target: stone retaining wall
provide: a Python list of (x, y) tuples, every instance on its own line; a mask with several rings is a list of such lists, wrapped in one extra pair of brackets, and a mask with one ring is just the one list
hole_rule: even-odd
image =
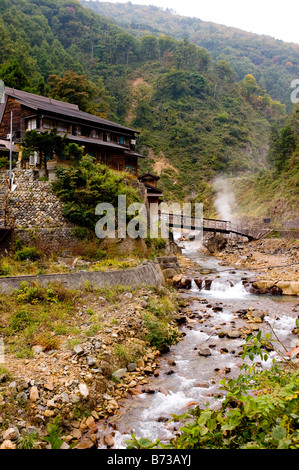
[(15, 237), (19, 239), (25, 246), (33, 246), (41, 247), (43, 252), (48, 253), (54, 252), (54, 253), (63, 251), (64, 250), (71, 250), (73, 245), (79, 242), (75, 237), (73, 233), (75, 227), (58, 227), (56, 228), (44, 228), (22, 229), (15, 229)]
[(37, 171), (29, 170), (13, 169), (14, 178), (13, 182), (16, 186), (14, 190), (9, 193), (7, 203), (8, 219), (14, 217), (16, 227), (28, 228), (33, 227), (50, 227), (73, 226), (62, 214), (63, 208), (63, 204), (51, 189), (51, 183), (48, 181), (41, 181), (38, 177)]
[[(63, 204), (53, 191), (51, 187), (51, 182), (40, 180), (38, 172), (35, 170), (13, 169), (13, 182), (15, 189), (9, 193), (7, 201), (7, 213), (8, 225), (12, 224), (14, 218), (15, 236), (19, 238), (24, 245), (36, 245), (43, 248), (46, 253), (61, 251), (65, 249), (70, 249), (78, 243), (73, 234), (73, 230), (76, 226), (63, 216)], [(145, 205), (147, 205), (147, 200), (145, 186), (137, 180), (129, 180), (126, 183), (136, 189), (139, 193)], [(5, 243), (0, 244), (0, 254), (10, 250), (10, 235), (6, 237)], [(8, 177), (8, 170), (0, 170), (0, 178), (4, 179)]]
[(30, 284), (37, 282), (42, 285), (46, 285), (51, 282), (55, 282), (60, 283), (71, 289), (79, 288), (87, 282), (96, 287), (117, 286), (115, 285), (131, 286), (131, 287), (144, 285), (151, 286), (161, 286), (164, 282), (164, 277), (157, 263), (147, 262), (135, 268), (101, 272), (85, 272), (85, 271), (74, 273), (52, 274), (42, 275), (20, 276), (0, 278), (0, 293), (8, 293), (19, 288), (22, 281), (28, 282)]

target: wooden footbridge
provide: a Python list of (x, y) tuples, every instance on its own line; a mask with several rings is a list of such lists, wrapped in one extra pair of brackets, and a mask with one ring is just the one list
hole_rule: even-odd
[(259, 239), (264, 237), (272, 231), (271, 229), (254, 225), (250, 226), (242, 225), (238, 225), (228, 221), (217, 219), (202, 218), (195, 219), (191, 217), (183, 215), (176, 215), (160, 212), (159, 215), (160, 222), (165, 224), (170, 229), (176, 228), (189, 230), (192, 231), (200, 231), (216, 233), (227, 235), (233, 237), (246, 237), (250, 241)]

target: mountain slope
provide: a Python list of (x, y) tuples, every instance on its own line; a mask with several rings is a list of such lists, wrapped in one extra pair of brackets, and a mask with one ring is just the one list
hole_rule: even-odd
[(173, 13), (168, 9), (164, 10), (154, 6), (134, 5), (130, 2), (126, 3), (114, 3), (80, 0), (82, 5), (100, 14), (113, 19), (118, 24), (137, 37), (141, 37), (145, 35), (153, 35), (157, 36), (168, 35), (178, 39), (188, 38), (189, 41), (207, 49), (215, 61), (224, 60), (228, 62), (237, 74), (239, 80), (243, 79), (246, 74), (253, 74), (261, 88), (266, 89), (273, 99), (279, 100), (287, 106), (289, 112), (292, 108), (290, 97), (290, 86), (293, 79), (299, 77), (299, 45), (285, 42), (270, 37), (246, 32), (238, 29), (200, 20), (201, 19), (181, 16)]
[[(262, 170), (256, 174), (249, 176), (240, 176), (231, 182), (235, 193), (239, 211), (239, 215), (255, 219), (262, 216), (271, 217), (273, 220), (282, 224), (288, 221), (286, 227), (294, 228), (298, 227), (299, 219), (299, 105), (294, 107), (292, 114), (286, 117), (281, 127), (273, 126), (271, 130), (270, 147), (266, 158), (271, 162), (272, 166), (271, 170), (266, 171)], [(290, 219), (295, 219), (296, 223), (292, 224)]]
[[(86, 109), (104, 113), (109, 118), (139, 129), (141, 133), (137, 149), (148, 157), (142, 163), (140, 171), (151, 169), (161, 174), (160, 184), (167, 200), (204, 202), (206, 213), (211, 215), (215, 213), (212, 201), (215, 194), (212, 181), (220, 173), (237, 174), (241, 171), (252, 172), (271, 165), (266, 159), (271, 126), (285, 117), (284, 107), (262, 90), (252, 75), (247, 75), (240, 82), (227, 62), (221, 61), (214, 62), (206, 50), (193, 44), (186, 39), (176, 40), (166, 36), (137, 38), (116, 25), (109, 19), (101, 16), (82, 6), (75, 0), (3, 0), (0, 6), (0, 41), (3, 46), (0, 50), (0, 77), (8, 85), (60, 99), (70, 100), (78, 98), (75, 82), (85, 89), (88, 102), (84, 102)], [(70, 76), (72, 87), (65, 96), (64, 90)]]

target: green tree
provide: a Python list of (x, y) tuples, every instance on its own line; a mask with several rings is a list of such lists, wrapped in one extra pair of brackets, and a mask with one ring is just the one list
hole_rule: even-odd
[(67, 144), (66, 140), (66, 136), (63, 137), (58, 134), (56, 128), (54, 128), (49, 132), (47, 131), (42, 133), (35, 130), (27, 131), (21, 143), (23, 150), (23, 155), (24, 159), (28, 159), (30, 154), (37, 152), (40, 160), (40, 166), (45, 169), (45, 174), (48, 175), (47, 164), (47, 160), (54, 159), (56, 155), (61, 155), (65, 150)]
[(273, 159), (273, 163), (276, 169), (280, 172), (286, 167), (289, 158), (295, 150), (297, 145), (296, 137), (292, 128), (289, 124), (283, 128), (279, 137), (276, 141), (274, 145)]
[(262, 91), (257, 82), (254, 76), (250, 74), (247, 74), (244, 78), (242, 82), (241, 81), (242, 88), (246, 97), (248, 98), (252, 95), (257, 95), (262, 92)]
[(119, 65), (120, 63), (128, 65), (132, 57), (136, 54), (137, 48), (137, 42), (134, 37), (129, 34), (125, 32), (119, 32), (116, 36), (114, 40), (114, 62)]
[(13, 58), (13, 59), (9, 61), (0, 68), (0, 79), (2, 79), (6, 86), (22, 90), (30, 88), (30, 82), (28, 78), (22, 69), (17, 59)]
[(175, 57), (176, 61), (176, 65), (179, 70), (197, 71), (201, 67), (202, 59), (202, 54), (199, 49), (197, 45), (190, 43), (185, 37), (184, 40), (176, 42)]
[(172, 57), (175, 49), (176, 43), (174, 39), (172, 37), (168, 36), (162, 36), (158, 38), (158, 48), (159, 60), (162, 67), (164, 67), (168, 58)]
[(224, 81), (230, 82), (234, 79), (235, 75), (235, 73), (229, 64), (224, 60), (219, 60), (215, 65), (215, 75), (219, 80)]
[(48, 79), (48, 84), (50, 87), (50, 95), (54, 98), (78, 105), (80, 110), (94, 114), (107, 113), (109, 108), (108, 97), (103, 81), (100, 78), (97, 85), (87, 79), (86, 75), (78, 75), (75, 71), (67, 70), (62, 77), (55, 75), (50, 75)]
[(141, 38), (140, 45), (140, 51), (141, 59), (144, 60), (154, 60), (158, 59), (158, 42), (156, 37), (151, 35), (146, 35)]
[(125, 182), (126, 174), (118, 174), (104, 165), (96, 162), (94, 157), (85, 154), (79, 161), (75, 161), (74, 164), (67, 168), (57, 168), (58, 181), (53, 184), (53, 188), (56, 193), (64, 203), (64, 215), (69, 218), (72, 222), (84, 227), (94, 229), (98, 218), (95, 214), (95, 209), (98, 204), (102, 202), (111, 203), (116, 209), (118, 206), (118, 195), (126, 195), (128, 205), (134, 202), (141, 202), (136, 190)]

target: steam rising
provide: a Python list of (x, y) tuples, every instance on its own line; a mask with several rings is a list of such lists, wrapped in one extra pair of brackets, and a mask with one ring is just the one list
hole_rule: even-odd
[(219, 216), (222, 220), (232, 221), (234, 217), (233, 215), (235, 210), (236, 206), (235, 196), (233, 191), (228, 180), (223, 177), (219, 177), (214, 180), (213, 185), (215, 190), (217, 194), (214, 204), (216, 209)]

